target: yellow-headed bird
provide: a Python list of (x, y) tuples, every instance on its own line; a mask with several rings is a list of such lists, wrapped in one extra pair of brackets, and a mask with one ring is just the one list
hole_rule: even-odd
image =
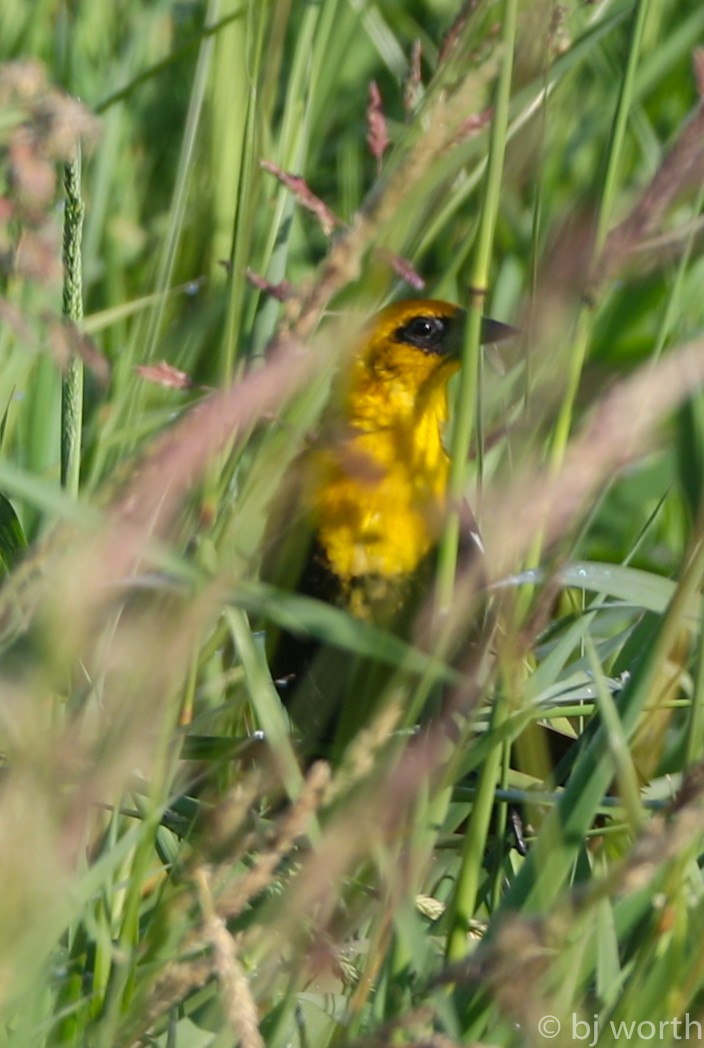
[[(442, 439), (448, 416), (448, 381), (460, 366), (465, 314), (461, 307), (437, 299), (406, 300), (387, 307), (373, 319), (360, 348), (341, 377), (331, 416), (316, 441), (297, 459), (271, 515), (263, 578), (345, 609), (354, 616), (403, 634), (417, 606), (417, 597), (427, 579), (447, 509), (450, 461)], [(347, 672), (338, 652), (328, 656), (324, 667), (312, 662), (316, 644), (288, 634), (277, 637), (272, 632), (271, 666), (286, 703), (295, 694), (294, 718), (306, 735), (320, 733), (339, 699), (341, 677)], [(515, 333), (509, 326), (485, 318), (482, 330), (482, 342), (498, 341)], [(299, 692), (307, 677), (305, 701), (299, 704)]]

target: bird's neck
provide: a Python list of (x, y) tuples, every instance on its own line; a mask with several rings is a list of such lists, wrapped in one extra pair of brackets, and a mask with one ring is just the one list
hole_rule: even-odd
[(420, 479), (430, 473), (431, 486), (436, 492), (446, 484), (449, 464), (443, 443), (443, 436), (448, 414), (447, 380), (427, 383), (420, 392), (411, 382), (375, 383), (370, 379), (350, 397), (347, 409), (349, 441), (382, 466), (396, 465), (400, 469), (420, 473)]

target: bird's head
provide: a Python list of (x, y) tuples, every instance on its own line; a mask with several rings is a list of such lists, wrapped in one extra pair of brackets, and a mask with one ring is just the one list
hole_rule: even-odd
[[(358, 358), (359, 375), (367, 374), (377, 381), (397, 381), (405, 376), (418, 390), (437, 377), (446, 381), (460, 366), (467, 312), (455, 304), (440, 300), (428, 299), (403, 300), (388, 306), (372, 319), (366, 341)], [(482, 318), (481, 340), (483, 344), (504, 340), (516, 334), (515, 328), (487, 318)]]

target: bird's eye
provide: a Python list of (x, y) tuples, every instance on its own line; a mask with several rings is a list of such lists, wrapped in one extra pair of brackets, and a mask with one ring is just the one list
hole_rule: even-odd
[(437, 329), (437, 323), (426, 317), (420, 317), (414, 319), (409, 326), (409, 333), (418, 338), (430, 338)]
[(415, 346), (427, 352), (441, 352), (443, 338), (448, 324), (444, 318), (436, 316), (415, 316), (396, 331), (396, 340)]

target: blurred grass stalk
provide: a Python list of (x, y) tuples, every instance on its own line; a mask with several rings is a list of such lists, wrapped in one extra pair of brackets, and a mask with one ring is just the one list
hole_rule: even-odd
[[(79, 144), (74, 158), (65, 165), (64, 174), (65, 198), (64, 209), (63, 256), (63, 315), (69, 323), (78, 326), (83, 318), (82, 241), (84, 206), (81, 196), (81, 157)], [(61, 401), (61, 483), (69, 494), (75, 497), (78, 493), (80, 477), (83, 404), (84, 368), (83, 361), (75, 353), (68, 362), (62, 382)]]

